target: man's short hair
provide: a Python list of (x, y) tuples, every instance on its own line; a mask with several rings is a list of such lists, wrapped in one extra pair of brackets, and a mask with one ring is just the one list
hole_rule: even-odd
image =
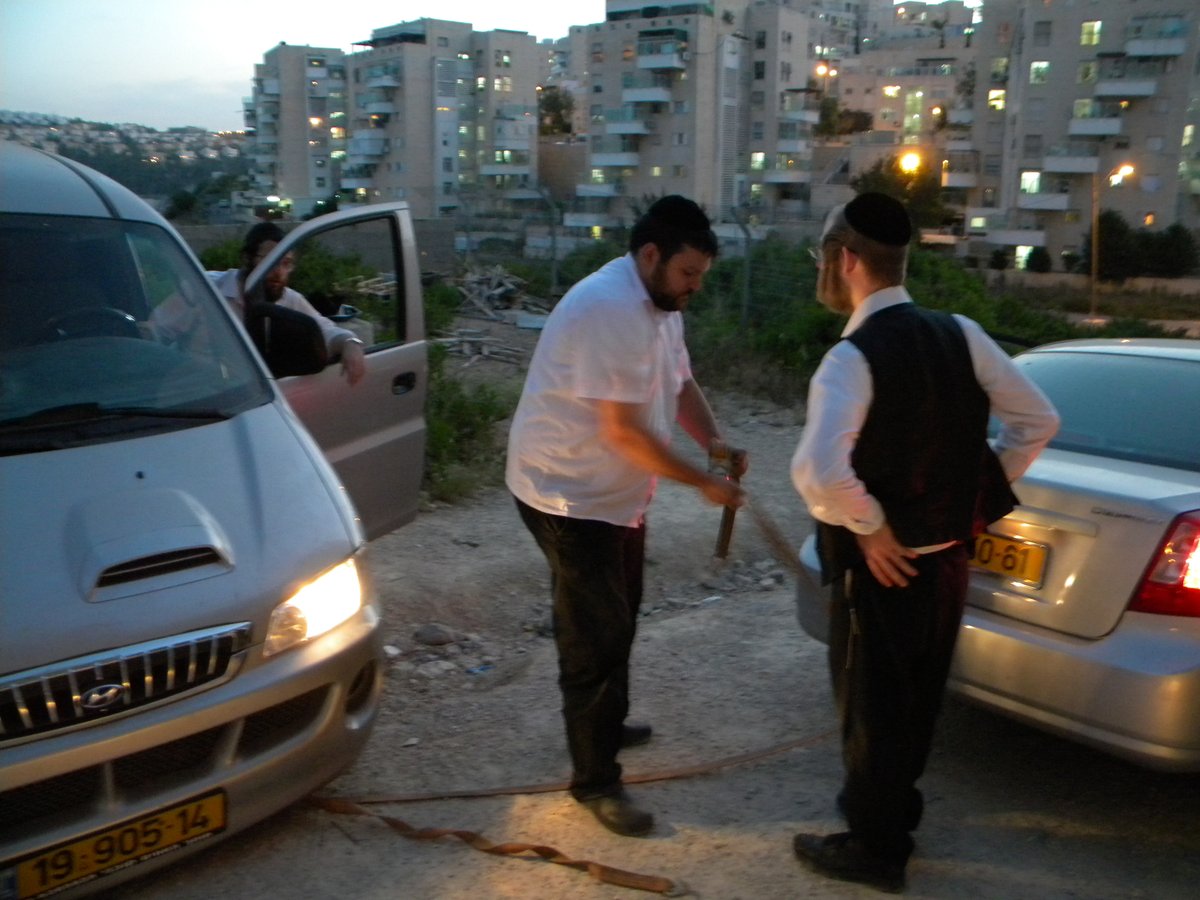
[(241, 251), (242, 260), (245, 265), (252, 267), (259, 254), (259, 250), (264, 243), (278, 243), (284, 239), (284, 232), (276, 223), (268, 221), (257, 223), (245, 235)]
[(657, 246), (664, 262), (686, 246), (693, 248), (710, 257), (715, 257), (718, 252), (718, 241), (711, 228), (711, 222), (700, 206), (693, 201), (680, 195), (667, 195), (654, 202), (635, 224), (631, 232), (629, 250), (635, 254), (643, 245), (652, 243)]

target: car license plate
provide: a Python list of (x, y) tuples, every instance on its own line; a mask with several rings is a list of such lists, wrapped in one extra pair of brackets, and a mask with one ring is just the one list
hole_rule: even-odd
[(226, 824), (226, 799), (223, 792), (217, 791), (79, 838), (71, 839), (18, 862), (16, 866), (16, 900), (32, 900), (60, 890), (69, 885), (96, 878), (102, 875), (184, 847), (223, 830)]
[(1025, 540), (1008, 538), (984, 532), (976, 538), (970, 562), (975, 567), (1033, 587), (1041, 587), (1049, 550), (1045, 545)]

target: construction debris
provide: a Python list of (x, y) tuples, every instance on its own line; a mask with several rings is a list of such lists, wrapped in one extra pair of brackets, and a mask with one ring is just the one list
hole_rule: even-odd
[(472, 329), (457, 329), (448, 335), (434, 338), (433, 342), (446, 346), (451, 353), (469, 357), (465, 365), (471, 365), (481, 359), (493, 359), (499, 361), (514, 363), (520, 363), (525, 355), (522, 349), (503, 345), (500, 341), (480, 330)]
[(488, 267), (472, 267), (458, 279), (456, 286), (463, 298), (462, 314), (480, 316), (492, 320), (500, 320), (506, 317), (499, 311), (515, 309), (544, 313), (549, 313), (549, 306), (546, 302), (530, 296), (525, 291), (526, 280), (507, 272), (501, 264)]

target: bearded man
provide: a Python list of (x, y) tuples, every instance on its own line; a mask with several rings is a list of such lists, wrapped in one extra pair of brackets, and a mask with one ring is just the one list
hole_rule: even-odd
[[(736, 507), (744, 500), (736, 481), (689, 461), (669, 446), (675, 422), (709, 454), (724, 447), (713, 413), (693, 376), (684, 339), (682, 313), (717, 255), (718, 245), (707, 217), (695, 202), (674, 194), (657, 200), (632, 228), (629, 253), (610, 262), (572, 287), (550, 314), (533, 356), (509, 437), (506, 480), (521, 517), (549, 562), (563, 716), (573, 769), (571, 792), (607, 829), (624, 836), (645, 836), (653, 827), (653, 815), (635, 806), (622, 787), (618, 750), (650, 740), (651, 727), (627, 723), (630, 655), (642, 593), (647, 511), (659, 476), (693, 486), (714, 504)], [(732, 452), (737, 476), (745, 470), (745, 454)]]

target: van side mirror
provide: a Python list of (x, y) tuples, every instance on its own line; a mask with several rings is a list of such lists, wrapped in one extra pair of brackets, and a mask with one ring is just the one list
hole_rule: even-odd
[(329, 363), (326, 344), (317, 321), (309, 315), (264, 301), (248, 303), (245, 315), (245, 326), (254, 344), (275, 378), (312, 374), (322, 371)]

